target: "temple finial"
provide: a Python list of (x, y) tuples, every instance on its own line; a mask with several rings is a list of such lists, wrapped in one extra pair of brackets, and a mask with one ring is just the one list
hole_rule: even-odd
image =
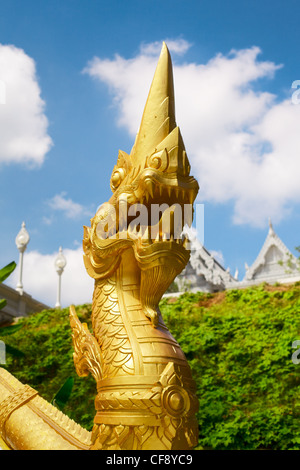
[(270, 235), (274, 234), (274, 230), (273, 227), (270, 216), (268, 220), (269, 228), (269, 233)]

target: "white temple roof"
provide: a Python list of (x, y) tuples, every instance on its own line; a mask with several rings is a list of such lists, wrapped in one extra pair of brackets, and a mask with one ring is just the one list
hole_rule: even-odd
[(270, 219), (269, 222), (269, 230), (264, 243), (255, 261), (250, 267), (245, 263), (246, 271), (242, 284), (256, 284), (260, 282), (265, 282), (272, 283), (277, 282), (281, 283), (286, 282), (294, 282), (300, 279), (300, 272), (297, 268), (297, 259), (290, 251), (275, 232)]
[(179, 293), (187, 290), (193, 292), (201, 291), (204, 292), (214, 292), (232, 288), (241, 288), (266, 282), (270, 284), (279, 283), (292, 283), (300, 280), (300, 265), (299, 261), (290, 251), (275, 232), (270, 219), (267, 237), (255, 261), (250, 267), (246, 264), (246, 274), (242, 281), (238, 281), (238, 270), (233, 277), (228, 269), (225, 269), (201, 243), (197, 238), (193, 232), (188, 234), (191, 252), (190, 259), (185, 269), (179, 274), (175, 280), (178, 287)]
[(226, 270), (200, 242), (196, 237), (189, 233), (189, 237), (191, 245), (191, 252), (190, 259), (186, 267), (180, 275), (176, 279), (180, 291), (185, 287), (184, 284), (188, 284), (189, 290), (194, 291), (203, 291), (212, 292), (222, 290), (228, 287), (234, 287), (238, 284), (237, 280), (230, 273), (229, 269)]

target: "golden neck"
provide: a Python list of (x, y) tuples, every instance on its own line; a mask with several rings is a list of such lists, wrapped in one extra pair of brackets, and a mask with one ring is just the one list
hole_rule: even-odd
[(94, 293), (92, 318), (94, 334), (98, 342), (102, 353), (103, 373), (103, 378), (119, 375), (140, 375), (143, 371), (142, 357), (138, 341), (136, 335), (135, 328), (138, 324), (142, 326), (150, 322), (145, 316), (139, 299), (140, 289), (140, 272), (137, 268), (133, 252), (130, 248), (124, 252), (120, 265), (114, 274), (108, 279), (96, 281)]

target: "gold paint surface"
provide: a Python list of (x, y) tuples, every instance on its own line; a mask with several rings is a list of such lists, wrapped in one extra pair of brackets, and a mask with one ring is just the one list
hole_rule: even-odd
[[(198, 183), (190, 174), (190, 167), (181, 134), (176, 122), (171, 57), (164, 43), (144, 111), (139, 131), (130, 154), (120, 151), (111, 178), (112, 197), (101, 206), (91, 221), (91, 227), (84, 227), (83, 245), (85, 266), (89, 275), (95, 279), (92, 309), (92, 333), (79, 321), (74, 306), (69, 307), (74, 350), (74, 363), (78, 375), (85, 376), (91, 373), (97, 384), (94, 425), (90, 434), (40, 397), (35, 390), (21, 383), (5, 370), (0, 368), (0, 434), (3, 445), (11, 449), (151, 450), (192, 449), (198, 443), (198, 424), (196, 418), (198, 403), (195, 386), (188, 363), (179, 345), (166, 327), (158, 306), (160, 299), (177, 275), (182, 271), (189, 259), (188, 240), (177, 236), (179, 222), (176, 218), (175, 205), (181, 209), (188, 205), (192, 206), (198, 192)], [(166, 203), (157, 221), (148, 218), (141, 223), (131, 223), (129, 217), (136, 204), (143, 205), (150, 213), (154, 205)], [(98, 229), (105, 223), (106, 236)], [(165, 220), (170, 220), (166, 230)]]
[(91, 434), (84, 429), (38, 395), (36, 391), (27, 385), (22, 384), (5, 369), (0, 368), (0, 436), (8, 448), (15, 450), (85, 450), (89, 449), (91, 438)]
[[(138, 134), (130, 155), (120, 150), (117, 163), (112, 172), (111, 187), (113, 194), (108, 202), (101, 206), (91, 221), (91, 227), (85, 227), (83, 243), (85, 264), (88, 274), (95, 279), (92, 312), (93, 334), (97, 341), (98, 346), (96, 355), (101, 357), (101, 376), (97, 378), (96, 415), (95, 415), (91, 449), (117, 450), (146, 449), (191, 449), (198, 443), (198, 426), (195, 414), (198, 408), (195, 386), (188, 363), (179, 345), (167, 329), (158, 307), (159, 301), (170, 284), (185, 266), (189, 258), (189, 251), (184, 240), (175, 236), (174, 205), (192, 204), (198, 192), (198, 184), (190, 174), (190, 168), (180, 131), (176, 124), (171, 57), (164, 43), (147, 101)], [(166, 203), (159, 220), (154, 223), (148, 218), (147, 223), (133, 224), (128, 217), (136, 204), (142, 204), (150, 211), (154, 204)], [(85, 363), (87, 371), (91, 356), (88, 351), (89, 339), (78, 351), (78, 338), (84, 330), (79, 331), (75, 311), (70, 311), (71, 322), (77, 325), (73, 332), (75, 350), (74, 359), (77, 369)], [(97, 230), (104, 220), (106, 224), (105, 235)], [(170, 221), (167, 232), (163, 222), (168, 216)]]

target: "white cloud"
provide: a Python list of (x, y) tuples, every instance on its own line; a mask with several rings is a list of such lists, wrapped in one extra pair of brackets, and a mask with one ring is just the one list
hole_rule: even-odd
[[(65, 192), (56, 195), (51, 199), (48, 202), (49, 207), (54, 210), (64, 212), (67, 218), (71, 219), (75, 219), (80, 217), (84, 215), (93, 216), (92, 212), (87, 209), (82, 205), (76, 202), (74, 202), (71, 198), (67, 198)], [(48, 225), (52, 223), (52, 218), (48, 216), (49, 217), (44, 217), (44, 223), (48, 224)]]
[[(300, 143), (299, 123), (300, 119), (300, 106), (293, 104), (291, 99), (280, 102), (276, 96), (266, 91), (257, 91), (253, 85), (262, 78), (271, 79), (281, 66), (269, 61), (259, 59), (260, 50), (257, 46), (242, 50), (233, 50), (227, 55), (218, 54), (205, 64), (189, 63), (174, 66), (174, 74), (177, 122), (181, 129), (194, 174), (200, 183), (200, 199), (204, 202), (226, 203), (233, 200), (234, 206), (233, 221), (237, 224), (249, 224), (253, 226), (264, 226), (270, 216), (275, 223), (279, 223), (289, 211), (292, 205), (300, 202), (300, 187), (299, 183), (300, 165), (299, 151)], [(114, 103), (118, 110), (118, 125), (124, 126), (133, 138), (138, 128), (149, 88), (158, 59), (157, 42), (141, 46), (139, 54), (135, 58), (125, 59), (117, 55), (112, 60), (95, 57), (87, 66), (84, 71), (94, 78), (107, 84), (113, 97)], [(178, 42), (178, 49), (183, 53), (187, 50), (189, 45)], [(176, 39), (172, 45), (175, 51)]]
[[(42, 254), (37, 251), (26, 251), (24, 255), (23, 278), (24, 291), (39, 301), (44, 303), (50, 307), (54, 307), (57, 299), (58, 274), (56, 272), (54, 263), (57, 256), (58, 252), (50, 254)], [(63, 250), (63, 254), (66, 258), (67, 264), (62, 275), (61, 288), (61, 305), (64, 307), (75, 304), (91, 303), (94, 283), (93, 279), (89, 277), (85, 269), (83, 261), (83, 252), (81, 246), (76, 249), (67, 249)], [(7, 284), (15, 288), (18, 281), (19, 271), (18, 266), (13, 273), (7, 280)]]
[(51, 216), (43, 216), (42, 220), (45, 225), (51, 225), (53, 222), (54, 218)]
[[(170, 39), (166, 39), (165, 42), (167, 43), (169, 51), (172, 53), (180, 55), (184, 54), (191, 46), (191, 44), (187, 41), (185, 39), (181, 38), (176, 40)], [(140, 53), (143, 55), (153, 55), (157, 56), (160, 52), (162, 45), (161, 41), (154, 41), (156, 42), (148, 43), (143, 43), (140, 47)]]
[(52, 141), (47, 132), (48, 125), (48, 121), (44, 112), (45, 104), (41, 97), (41, 92), (36, 74), (35, 61), (22, 50), (12, 45), (0, 45), (0, 79), (1, 85), (0, 108), (0, 163), (25, 163), (33, 165), (41, 165), (47, 152), (49, 151), (52, 145)]

